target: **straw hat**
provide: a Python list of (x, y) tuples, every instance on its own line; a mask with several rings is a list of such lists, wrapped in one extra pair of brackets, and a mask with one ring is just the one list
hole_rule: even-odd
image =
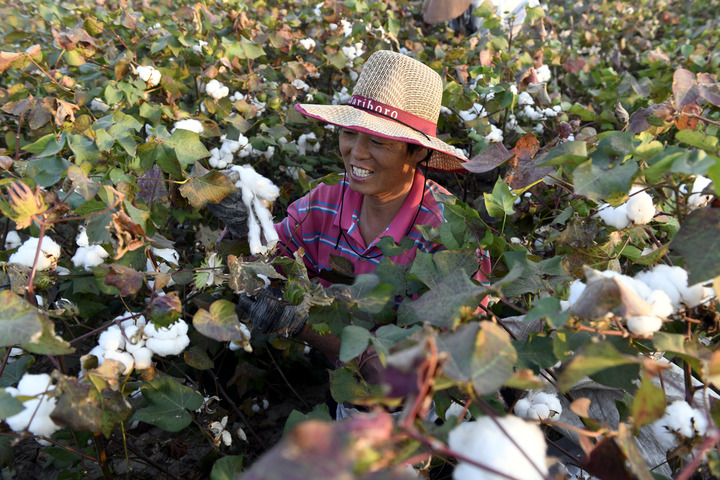
[(350, 101), (345, 105), (296, 104), (295, 108), (304, 115), (335, 125), (391, 139), (420, 145), (433, 151), (427, 167), (436, 170), (450, 172), (466, 172), (462, 165), (467, 159), (461, 151), (437, 138), (436, 131), (442, 101), (443, 85), (439, 74), (424, 64), (408, 56), (385, 50), (374, 53), (368, 58), (357, 81)]

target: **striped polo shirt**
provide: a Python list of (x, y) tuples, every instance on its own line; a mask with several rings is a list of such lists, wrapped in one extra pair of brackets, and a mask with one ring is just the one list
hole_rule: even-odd
[[(393, 221), (370, 245), (366, 245), (359, 230), (359, 219), (363, 196), (349, 188), (346, 178), (336, 185), (320, 185), (288, 207), (286, 218), (275, 226), (279, 236), (279, 247), (285, 246), (285, 254), (291, 255), (301, 247), (305, 250), (304, 261), (310, 277), (316, 276), (319, 272), (330, 269), (330, 255), (336, 255), (348, 259), (353, 266), (355, 274), (372, 273), (383, 258), (381, 250), (376, 246), (382, 237), (389, 236), (398, 244), (406, 235), (414, 239), (414, 246), (402, 254), (389, 258), (398, 264), (410, 264), (414, 259), (418, 249), (429, 254), (445, 249), (442, 245), (426, 241), (413, 225), (429, 225), (436, 228), (444, 220), (443, 205), (436, 200), (435, 193), (450, 194), (447, 190), (433, 181), (426, 180), (420, 169), (416, 169), (413, 185), (398, 214)], [(484, 283), (488, 278), (483, 272), (490, 273), (490, 258), (485, 252), (479, 251), (480, 268), (474, 278)], [(329, 283), (321, 280), (326, 287)], [(421, 197), (422, 204), (418, 213)]]

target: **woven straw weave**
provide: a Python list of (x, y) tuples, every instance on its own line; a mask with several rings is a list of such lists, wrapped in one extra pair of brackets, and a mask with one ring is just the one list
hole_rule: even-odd
[[(353, 94), (362, 96), (398, 108), (437, 125), (441, 106), (443, 87), (441, 77), (433, 70), (424, 64), (405, 55), (385, 50), (373, 53), (366, 62), (356, 84)], [(410, 143), (418, 144), (433, 150), (428, 166), (435, 170), (454, 172), (467, 172), (461, 165), (467, 159), (462, 152), (433, 136), (427, 137), (421, 133), (403, 124), (349, 105), (323, 105), (301, 104), (296, 106), (301, 113), (328, 123)]]

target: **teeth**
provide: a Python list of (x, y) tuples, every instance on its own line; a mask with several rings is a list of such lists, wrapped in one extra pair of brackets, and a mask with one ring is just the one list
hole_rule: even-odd
[(372, 171), (353, 166), (352, 168), (353, 172), (354, 175), (358, 177), (363, 178), (370, 176), (373, 172)]

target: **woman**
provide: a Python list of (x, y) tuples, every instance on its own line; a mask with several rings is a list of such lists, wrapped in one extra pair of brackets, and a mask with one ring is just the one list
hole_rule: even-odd
[[(323, 184), (289, 206), (286, 218), (275, 226), (279, 237), (278, 249), (288, 256), (302, 247), (305, 253), (303, 258), (311, 277), (330, 269), (330, 255), (338, 255), (350, 260), (356, 274), (371, 273), (384, 256), (376, 244), (385, 236), (391, 236), (397, 244), (406, 236), (414, 239), (414, 246), (403, 254), (390, 258), (397, 263), (410, 264), (419, 250), (431, 253), (445, 248), (425, 240), (414, 226), (423, 224), (437, 227), (443, 220), (443, 205), (436, 200), (435, 194), (448, 192), (434, 182), (426, 180), (418, 166), (423, 163), (431, 170), (463, 173), (464, 154), (436, 137), (436, 128), (441, 106), (443, 86), (440, 76), (424, 64), (405, 55), (389, 51), (377, 51), (368, 57), (348, 105), (296, 105), (296, 109), (304, 115), (339, 127), (339, 147), (346, 171), (345, 180), (339, 184), (330, 186)], [(319, 335), (294, 314), (294, 308), (283, 306), (276, 292), (241, 298), (240, 305), (249, 315), (254, 327), (263, 332), (295, 335), (323, 352), (334, 362), (339, 357), (340, 339), (332, 335)], [(360, 361), (366, 380), (377, 383), (379, 364), (371, 349)], [(485, 282), (490, 270), (489, 258), (483, 252), (476, 279)]]

